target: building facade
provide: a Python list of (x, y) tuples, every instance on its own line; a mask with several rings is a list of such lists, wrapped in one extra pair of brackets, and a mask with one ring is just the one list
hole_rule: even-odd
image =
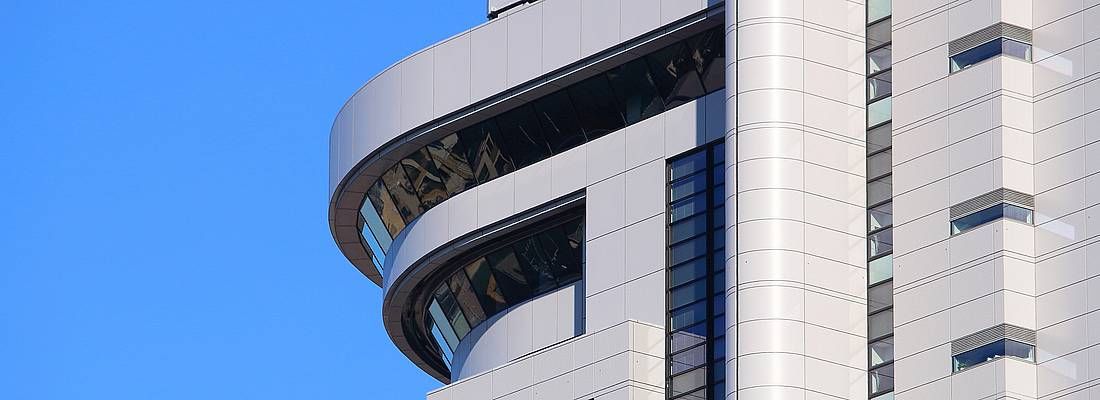
[(371, 79), (348, 100), (333, 124), (330, 142), (330, 227), (341, 252), (383, 293), (383, 322), (394, 344), (415, 364), (445, 385), (426, 395), (431, 400), (505, 399), (1031, 399), (1100, 400), (1100, 229), (1100, 85), (1100, 2), (1089, 0), (608, 0), (488, 1), (487, 22), (407, 57)]

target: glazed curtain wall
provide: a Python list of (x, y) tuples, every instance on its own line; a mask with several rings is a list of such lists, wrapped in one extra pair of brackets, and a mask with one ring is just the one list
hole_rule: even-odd
[(577, 217), (534, 234), (529, 235), (477, 256), (447, 278), (434, 291), (428, 308), (426, 325), (434, 338), (436, 349), (449, 366), (453, 351), (467, 334), (479, 324), (498, 313), (510, 307), (579, 280), (582, 276), (584, 232), (583, 217)]
[(725, 270), (724, 147), (723, 142), (703, 147), (670, 162), (668, 166), (669, 187), (668, 192), (668, 291), (667, 382), (669, 399), (697, 400), (725, 398)]
[(385, 255), (393, 239), (413, 219), (446, 199), (470, 188), (552, 156), (720, 89), (724, 87), (724, 36), (720, 26), (627, 62), (622, 65), (447, 136), (405, 157), (373, 183), (361, 208), (359, 225), (365, 245), (378, 268), (383, 268)]

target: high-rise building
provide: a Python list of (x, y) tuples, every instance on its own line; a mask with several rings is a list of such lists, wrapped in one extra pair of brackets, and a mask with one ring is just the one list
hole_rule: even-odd
[(489, 21), (407, 57), (370, 80), (347, 101), (331, 129), (330, 222), (338, 247), (368, 279), (382, 288), (384, 325), (393, 342), (409, 359), (446, 385), (426, 395), (431, 400), (536, 399), (881, 399), (931, 400), (1026, 399), (1100, 400), (1100, 98), (1100, 2), (1091, 0), (788, 0), (489, 0)]

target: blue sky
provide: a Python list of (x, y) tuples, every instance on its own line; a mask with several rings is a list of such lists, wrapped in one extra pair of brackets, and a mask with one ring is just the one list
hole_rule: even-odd
[(485, 0), (439, 1), (90, 1), (6, 0), (0, 13), (0, 306), (0, 399), (417, 399), (439, 385), (405, 359), (391, 344), (380, 323), (380, 291), (345, 261), (331, 241), (326, 220), (327, 129), (343, 101), (371, 76), (405, 55), (483, 21)]

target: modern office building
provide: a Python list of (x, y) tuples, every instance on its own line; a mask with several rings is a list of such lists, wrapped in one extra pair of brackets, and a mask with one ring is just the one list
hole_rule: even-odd
[(1027, 399), (1100, 400), (1100, 89), (1100, 0), (615, 0), (490, 0), (487, 22), (407, 57), (371, 79), (348, 100), (332, 125), (329, 217), (333, 235), (346, 258), (382, 291), (384, 325), (394, 344), (416, 365), (445, 385), (425, 396), (433, 400), (534, 399), (887, 399), (930, 400)]

